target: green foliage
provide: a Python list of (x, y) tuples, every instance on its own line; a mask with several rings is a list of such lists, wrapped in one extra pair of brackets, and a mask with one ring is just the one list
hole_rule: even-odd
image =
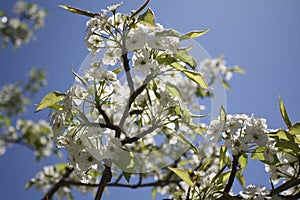
[(194, 182), (192, 180), (188, 171), (178, 168), (175, 168), (169, 167), (170, 170), (174, 172), (177, 176), (187, 183), (188, 185), (192, 187), (194, 186)]
[(289, 128), (293, 125), (292, 124), (288, 116), (288, 114), (284, 104), (282, 101), (281, 97), (279, 97), (279, 102), (280, 112), (283, 119), (288, 128)]
[(155, 27), (156, 26), (155, 21), (155, 17), (153, 11), (149, 8), (148, 7), (147, 11), (139, 16), (138, 19), (139, 22), (151, 27)]
[(182, 41), (184, 40), (196, 38), (201, 36), (207, 33), (209, 30), (207, 29), (208, 30), (200, 31), (193, 31), (185, 34), (181, 36), (180, 35), (180, 40)]
[(62, 101), (65, 96), (65, 94), (58, 92), (50, 92), (45, 96), (37, 106), (36, 111), (34, 112), (38, 112), (46, 108), (50, 108), (57, 109), (59, 108), (58, 102)]
[(179, 49), (176, 53), (176, 57), (183, 62), (188, 65), (189, 65), (194, 71), (197, 66), (197, 61), (192, 56), (187, 53), (191, 48), (188, 48), (184, 49)]
[(300, 122), (298, 122), (296, 123), (290, 127), (289, 132), (290, 134), (295, 135), (300, 135)]
[(86, 11), (70, 6), (63, 5), (59, 5), (59, 7), (64, 8), (62, 9), (68, 10), (68, 11), (73, 13), (76, 14), (82, 15), (90, 17), (94, 17), (100, 14), (94, 13), (93, 13)]

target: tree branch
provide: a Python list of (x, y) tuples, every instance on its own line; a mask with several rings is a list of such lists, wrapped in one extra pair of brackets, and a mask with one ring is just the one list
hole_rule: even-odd
[(229, 178), (229, 179), (224, 190), (225, 191), (223, 192), (228, 194), (229, 193), (234, 181), (236, 173), (237, 173), (238, 161), (240, 155), (233, 155), (232, 168)]
[(139, 88), (132, 92), (129, 98), (128, 102), (126, 106), (123, 114), (119, 124), (119, 126), (122, 130), (122, 128), (124, 125), (125, 121), (129, 114), (129, 110), (130, 110), (132, 104), (139, 94), (143, 93), (142, 92), (147, 86), (151, 80), (152, 80), (153, 76), (154, 75), (151, 74), (147, 75), (147, 76), (143, 82), (143, 83)]
[(60, 188), (60, 187), (64, 185), (65, 181), (65, 179), (67, 179), (74, 170), (74, 168), (72, 168), (66, 167), (66, 171), (64, 175), (62, 177), (59, 182), (54, 185), (45, 195), (42, 199), (43, 200), (47, 200), (51, 198), (52, 198), (52, 197)]
[(95, 198), (95, 200), (100, 200), (103, 194), (103, 192), (108, 183), (111, 181), (112, 177), (112, 175), (111, 168), (106, 165), (105, 164), (105, 168), (102, 175), (100, 183), (99, 183), (97, 192)]
[(128, 84), (128, 85), (130, 89), (130, 93), (131, 95), (134, 91), (134, 85), (132, 77), (130, 72), (129, 61), (127, 55), (126, 49), (123, 49), (122, 52), (123, 68), (124, 66), (125, 71)]
[(276, 194), (278, 194), (286, 190), (295, 186), (296, 186), (300, 185), (300, 178), (295, 178), (297, 179), (293, 179), (286, 182), (279, 186), (273, 190), (271, 191), (271, 195)]

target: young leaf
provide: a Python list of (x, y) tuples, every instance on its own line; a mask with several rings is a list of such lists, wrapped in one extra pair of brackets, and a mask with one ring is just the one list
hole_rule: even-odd
[(242, 173), (241, 172), (237, 172), (236, 175), (236, 177), (239, 182), (243, 188), (246, 186), (245, 178), (244, 177)]
[(248, 157), (247, 154), (243, 154), (243, 155), (239, 157), (238, 161), (240, 165), (241, 169), (241, 171), (244, 171), (246, 166), (247, 166), (248, 161)]
[(281, 97), (279, 97), (280, 102), (279, 103), (279, 104), (281, 115), (284, 121), (288, 128), (291, 128), (292, 126), (291, 122), (288, 116), (285, 106), (282, 101)]
[(150, 1), (151, 0), (146, 0), (135, 12), (131, 14), (130, 19), (131, 21), (134, 17), (135, 19), (135, 16), (139, 14), (148, 4)]
[(189, 78), (193, 81), (195, 82), (201, 87), (205, 89), (208, 89), (208, 86), (206, 82), (202, 76), (201, 77), (200, 73), (193, 71), (188, 70), (184, 70), (183, 73)]
[(94, 17), (98, 15), (98, 16), (101, 14), (93, 13), (79, 9), (74, 7), (64, 5), (60, 5), (58, 6), (73, 13), (86, 16), (90, 17)]
[(148, 8), (146, 12), (139, 16), (138, 19), (139, 22), (151, 27), (155, 27), (156, 26), (155, 23), (155, 19), (153, 11), (149, 8)]
[(289, 133), (293, 135), (300, 135), (300, 122), (295, 123), (289, 130)]
[(166, 85), (166, 89), (173, 95), (179, 98), (180, 99), (182, 99), (182, 95), (180, 91), (177, 87), (177, 86), (174, 85), (170, 83), (167, 83)]
[(172, 29), (166, 29), (168, 30), (159, 31), (161, 32), (156, 32), (155, 35), (157, 37), (179, 37), (179, 36), (178, 32)]
[(231, 88), (229, 84), (226, 80), (222, 79), (220, 80), (222, 84), (225, 88), (226, 89), (229, 91), (231, 91)]
[(222, 145), (220, 149), (220, 165), (219, 165), (221, 169), (223, 167), (225, 160), (225, 159), (227, 148), (225, 145)]
[(35, 112), (39, 112), (39, 111), (44, 109), (46, 108), (50, 108), (54, 106), (56, 106), (54, 105), (60, 101), (62, 101), (65, 96), (65, 94), (58, 92), (54, 91), (49, 93), (41, 100), (40, 104), (36, 105), (38, 106)]
[(245, 74), (247, 72), (242, 68), (237, 66), (235, 67), (234, 67), (230, 69), (228, 69), (232, 72), (241, 73), (241, 74)]
[(251, 158), (253, 159), (257, 159), (261, 161), (264, 161), (265, 160), (264, 156), (264, 152), (265, 148), (264, 146), (258, 146), (260, 147), (256, 148), (254, 152), (252, 153)]
[(188, 146), (190, 146), (188, 147), (196, 153), (196, 154), (199, 153), (197, 147), (193, 146), (195, 145), (191, 143), (188, 139), (184, 137), (184, 135), (176, 133), (177, 132), (174, 132), (180, 141), (181, 141)]
[(181, 49), (177, 50), (176, 55), (177, 58), (188, 65), (193, 69), (195, 69), (197, 66), (197, 62), (194, 58), (194, 57), (188, 54), (187, 52), (189, 49), (189, 48), (187, 49)]
[(227, 114), (223, 106), (221, 106), (220, 113), (220, 121), (224, 123), (226, 122), (226, 118)]
[(157, 187), (154, 187), (152, 190), (151, 194), (152, 198), (152, 200), (154, 200), (157, 195)]
[(175, 168), (167, 167), (172, 171), (179, 177), (184, 181), (190, 186), (193, 187), (191, 186), (195, 186), (194, 185), (193, 181), (192, 181), (190, 176), (188, 172), (182, 169), (178, 168)]
[(209, 31), (209, 29), (207, 29), (203, 31), (193, 31), (188, 33), (181, 36), (180, 35), (180, 39), (179, 37), (180, 41), (194, 38), (199, 37), (203, 35)]
[(118, 68), (117, 68), (113, 70), (112, 71), (116, 74), (120, 73), (120, 72), (124, 69), (120, 67)]
[(125, 178), (128, 183), (130, 182), (130, 180), (132, 173), (127, 172), (123, 172), (123, 174)]

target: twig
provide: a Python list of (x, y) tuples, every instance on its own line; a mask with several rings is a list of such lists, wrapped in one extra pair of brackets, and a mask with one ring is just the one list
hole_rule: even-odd
[(124, 126), (125, 121), (129, 114), (129, 110), (130, 110), (132, 104), (139, 94), (143, 93), (142, 92), (147, 86), (151, 80), (152, 80), (153, 76), (152, 74), (149, 74), (145, 79), (140, 87), (133, 92), (131, 94), (129, 98), (128, 102), (126, 106), (123, 114), (119, 124), (119, 126), (122, 130), (123, 124)]
[[(113, 182), (115, 183), (108, 183), (107, 182), (106, 187), (121, 187), (134, 189), (144, 187), (160, 186), (164, 186), (170, 184), (177, 184), (182, 180), (160, 180), (158, 181), (146, 183), (128, 184), (119, 183)], [(63, 186), (78, 186), (93, 187), (97, 187), (100, 185), (98, 184), (84, 183), (80, 182), (70, 181), (64, 180), (62, 183)]]
[(271, 191), (271, 195), (276, 194), (278, 194), (292, 187), (300, 185), (300, 178), (296, 178), (298, 179), (294, 179), (290, 180), (279, 186), (273, 190)]
[(59, 182), (54, 185), (45, 195), (42, 199), (43, 200), (47, 200), (51, 198), (52, 198), (52, 197), (60, 188), (60, 187), (64, 185), (65, 181), (65, 179), (67, 179), (74, 170), (74, 168), (72, 168), (66, 167), (66, 171), (64, 175), (62, 177)]
[(134, 85), (132, 77), (130, 72), (129, 61), (128, 59), (126, 50), (123, 50), (122, 54), (123, 66), (125, 70), (127, 80), (129, 88), (130, 88), (130, 93), (131, 95), (134, 91)]

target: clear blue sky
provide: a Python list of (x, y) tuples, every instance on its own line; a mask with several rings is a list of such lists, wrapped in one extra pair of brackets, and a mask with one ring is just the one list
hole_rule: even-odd
[[(227, 113), (245, 113), (267, 118), (270, 128), (284, 127), (278, 108), (278, 95), (281, 95), (287, 107), (290, 117), (293, 121), (300, 120), (300, 93), (299, 84), (300, 64), (299, 60), (300, 44), (300, 0), (253, 0), (249, 1), (231, 0), (222, 1), (212, 0), (188, 0), (184, 1), (164, 0), (151, 0), (150, 7), (154, 10), (158, 22), (169, 28), (174, 28), (183, 33), (195, 29), (210, 29), (209, 33), (197, 40), (209, 53), (213, 57), (224, 54), (229, 66), (237, 64), (247, 71), (247, 75), (236, 75), (231, 82), (232, 92), (227, 93)], [(69, 13), (56, 6), (62, 4), (71, 5), (96, 12), (107, 5), (119, 1), (97, 0), (82, 0), (78, 1), (62, 0), (45, 1), (37, 1), (43, 7), (47, 9), (50, 13), (47, 19), (45, 28), (37, 32), (38, 40), (22, 47), (14, 53), (11, 47), (4, 50), (0, 49), (0, 65), (1, 69), (0, 80), (0, 86), (25, 78), (25, 74), (31, 67), (46, 68), (48, 72), (48, 85), (40, 94), (34, 103), (38, 102), (42, 96), (52, 90), (65, 91), (73, 84), (73, 77), (68, 68), (72, 64), (77, 70), (88, 52), (84, 45), (85, 26), (86, 18)], [(40, 199), (41, 195), (34, 190), (24, 191), (24, 183), (40, 170), (43, 165), (53, 163), (53, 159), (47, 159), (38, 164), (34, 163), (34, 157), (29, 150), (22, 147), (8, 149), (7, 154), (0, 158), (0, 193), (1, 199)], [(114, 189), (106, 199), (151, 199), (150, 190), (146, 189), (140, 190)], [(248, 169), (246, 178), (247, 184), (254, 183), (259, 184), (268, 182), (259, 180), (264, 174), (263, 166), (252, 169)], [(129, 12), (141, 4), (141, 0), (124, 0), (122, 11)], [(38, 114), (33, 114), (34, 106), (28, 112), (28, 117), (37, 119), (42, 118), (46, 119), (48, 112), (42, 112)], [(10, 10), (15, 1), (0, 0), (0, 9)]]

